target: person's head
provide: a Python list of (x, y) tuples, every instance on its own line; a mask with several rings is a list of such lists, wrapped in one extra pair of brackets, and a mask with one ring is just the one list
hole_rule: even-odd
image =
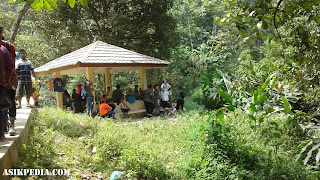
[(106, 103), (107, 99), (106, 98), (102, 98), (100, 101), (101, 105), (103, 103)]
[(177, 90), (179, 90), (180, 92), (181, 88), (180, 85), (179, 87), (178, 85)]
[(138, 89), (138, 85), (135, 85), (135, 89)]
[(27, 56), (27, 54), (26, 50), (22, 49), (19, 50), (19, 54), (21, 58), (21, 59), (25, 60)]
[(106, 94), (103, 94), (103, 98), (106, 98)]
[(108, 93), (111, 89), (111, 87), (107, 87), (107, 88)]
[(163, 79), (162, 83), (166, 83), (166, 81), (167, 80)]
[(73, 88), (72, 93), (76, 93), (76, 89), (74, 89)]
[(119, 84), (115, 86), (117, 87), (115, 88), (120, 89), (120, 85)]
[(159, 86), (158, 85), (154, 85), (154, 89), (157, 90), (159, 90)]
[(126, 103), (126, 100), (124, 99), (122, 99), (122, 103)]
[(148, 87), (150, 89), (152, 89), (152, 84), (149, 84)]

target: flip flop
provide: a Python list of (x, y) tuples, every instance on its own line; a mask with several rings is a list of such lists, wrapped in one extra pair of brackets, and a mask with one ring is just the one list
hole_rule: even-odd
[(25, 107), (34, 108), (34, 106), (32, 105), (28, 105)]
[(17, 106), (16, 109), (20, 109), (21, 107), (22, 106)]

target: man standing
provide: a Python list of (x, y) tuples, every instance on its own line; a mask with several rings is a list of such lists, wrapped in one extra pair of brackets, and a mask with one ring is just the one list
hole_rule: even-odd
[(120, 104), (123, 97), (122, 90), (121, 92), (120, 85), (116, 85), (116, 87), (117, 89), (113, 92), (112, 97), (113, 101), (119, 105)]
[(27, 54), (25, 50), (24, 49), (20, 49), (19, 52), (20, 58), (16, 63), (16, 70), (18, 74), (18, 104), (17, 109), (21, 108), (21, 100), (23, 96), (25, 89), (27, 103), (26, 107), (34, 107), (30, 105), (30, 96), (32, 96), (32, 85), (31, 72), (34, 77), (36, 80), (36, 75), (34, 71), (34, 67), (31, 62), (32, 61), (27, 60)]
[(153, 93), (152, 89), (152, 85), (150, 85), (152, 84), (148, 85), (148, 89), (145, 90), (143, 94), (143, 100), (145, 105), (146, 111), (148, 117), (152, 117), (152, 115), (154, 108)]
[(184, 101), (185, 95), (183, 91), (182, 91), (180, 86), (177, 88), (178, 92), (177, 105), (176, 109), (179, 110), (181, 109), (182, 111), (184, 107)]
[(164, 79), (161, 86), (161, 91), (162, 107), (164, 108), (168, 108), (169, 106), (169, 90), (171, 87)]
[[(13, 65), (15, 65), (15, 60), (16, 54), (15, 49), (13, 44), (9, 42), (5, 42), (3, 36), (3, 28), (1, 24), (0, 25), (0, 38), (1, 36), (0, 44), (6, 47), (12, 57)], [(14, 124), (15, 119), (16, 121), (16, 106), (14, 105), (8, 110), (9, 112), (10, 127), (9, 132), (10, 135), (15, 135)], [(17, 79), (16, 72), (15, 74), (10, 81), (12, 82), (12, 87), (8, 90), (8, 94), (12, 102), (15, 103), (16, 90), (18, 81)]]
[(93, 89), (93, 83), (90, 81), (86, 79), (85, 81), (85, 85), (84, 88), (86, 92), (86, 99), (87, 107), (88, 115), (91, 117), (93, 117), (93, 113), (94, 101), (94, 96), (92, 91)]

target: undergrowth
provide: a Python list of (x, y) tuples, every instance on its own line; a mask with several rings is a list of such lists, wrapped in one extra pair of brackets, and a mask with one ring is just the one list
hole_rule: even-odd
[[(31, 124), (29, 141), (22, 149), (19, 156), (19, 160), (13, 168), (26, 169), (70, 169), (70, 176), (60, 177), (28, 177), (34, 179), (80, 179), (85, 178), (108, 179), (113, 171), (122, 171), (121, 179), (308, 179), (312, 178), (311, 174), (301, 165), (291, 160), (289, 146), (280, 146), (280, 162), (275, 167), (275, 159), (269, 154), (273, 146), (264, 145), (263, 140), (258, 136), (259, 132), (253, 131), (245, 115), (240, 111), (228, 115), (224, 123), (219, 122), (214, 119), (208, 120), (211, 112), (193, 110), (181, 113), (178, 117), (168, 119), (161, 117), (133, 121), (118, 118), (116, 122), (109, 119), (90, 118), (86, 116), (77, 115), (52, 108), (44, 108), (38, 110)], [(293, 140), (288, 136), (283, 136), (284, 144)], [(14, 179), (27, 179), (27, 177), (17, 177)]]

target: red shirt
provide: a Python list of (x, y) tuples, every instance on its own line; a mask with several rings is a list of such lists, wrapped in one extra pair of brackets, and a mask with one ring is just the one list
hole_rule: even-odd
[[(14, 46), (11, 42), (9, 48), (10, 46), (10, 50), (8, 50), (10, 53), (14, 61), (16, 56), (16, 55)], [(1, 45), (5, 46), (6, 48), (5, 41), (1, 41)]]
[(12, 78), (16, 76), (16, 73), (14, 65), (14, 61), (12, 61), (12, 58), (9, 52), (5, 47), (5, 46), (0, 45), (0, 54), (2, 58), (3, 64), (3, 70), (0, 71), (4, 72), (4, 87), (9, 90), (10, 89), (12, 88), (12, 82), (13, 84)]
[(82, 85), (81, 84), (77, 84), (78, 89), (77, 94), (80, 95), (81, 95), (81, 87)]
[[(9, 75), (11, 76), (9, 81), (9, 79), (6, 80), (6, 86), (5, 84), (6, 88), (7, 88), (11, 89), (13, 87), (11, 86), (15, 84), (12, 80), (12, 78), (16, 79), (14, 77), (16, 76), (15, 63), (15, 59), (16, 55), (14, 45), (11, 43), (10, 42), (9, 49), (11, 50), (7, 50), (10, 52), (12, 58), (13, 64), (13, 66), (14, 70), (10, 73), (13, 73)], [(2, 44), (5, 48), (6, 46), (6, 45), (5, 41), (0, 40), (2, 41), (0, 41), (0, 47)]]

